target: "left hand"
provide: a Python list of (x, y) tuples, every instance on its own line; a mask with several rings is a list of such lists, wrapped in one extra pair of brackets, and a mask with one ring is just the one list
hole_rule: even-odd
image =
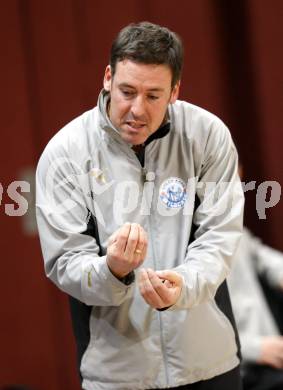
[(140, 292), (146, 302), (153, 308), (160, 309), (174, 305), (177, 301), (180, 295), (183, 283), (183, 279), (181, 275), (174, 271), (169, 270), (159, 271), (154, 271), (151, 269), (141, 269), (139, 273), (139, 278), (138, 283)]

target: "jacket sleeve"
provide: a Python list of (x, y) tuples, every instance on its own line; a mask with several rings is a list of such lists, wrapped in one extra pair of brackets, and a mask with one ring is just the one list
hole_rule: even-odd
[(106, 262), (106, 256), (99, 256), (99, 246), (95, 239), (87, 233), (87, 229), (89, 214), (87, 204), (89, 198), (88, 175), (83, 173), (79, 165), (70, 159), (69, 155), (62, 146), (58, 145), (56, 147), (48, 145), (38, 164), (36, 175), (36, 212), (38, 229), (45, 266), (46, 275), (63, 291), (88, 305), (107, 306), (118, 306), (132, 294), (133, 284), (127, 285), (118, 280), (110, 271)]
[[(258, 261), (260, 257), (261, 249), (264, 249), (264, 253), (268, 255), (265, 263), (268, 268), (268, 262), (273, 252), (265, 252), (266, 247), (245, 228), (241, 241), (236, 253), (232, 270), (228, 278), (228, 284), (231, 295), (233, 309), (240, 337), (242, 354), (244, 361), (256, 362), (260, 357), (263, 342), (267, 336), (275, 335), (279, 335), (279, 331), (272, 313), (269, 306), (258, 278)], [(275, 271), (274, 264), (270, 268)], [(281, 256), (281, 271), (282, 269), (282, 258)], [(276, 255), (280, 257), (276, 250)], [(271, 259), (270, 263), (274, 263)]]
[(259, 275), (264, 275), (268, 281), (271, 286), (276, 287), (283, 288), (283, 254), (277, 250), (274, 249), (262, 243), (261, 240), (251, 235), (250, 234), (250, 238), (253, 256), (254, 265)]
[(198, 179), (196, 183), (196, 196), (199, 202), (193, 216), (193, 223), (196, 228), (193, 241), (188, 246), (184, 263), (174, 269), (182, 274), (184, 282), (180, 297), (175, 305), (171, 309), (191, 308), (214, 298), (216, 291), (227, 275), (231, 266), (231, 259), (242, 232), (242, 225), (244, 198), (241, 184), (238, 174), (238, 162), (237, 153), (228, 130), (222, 123), (212, 130), (206, 145), (203, 161)]

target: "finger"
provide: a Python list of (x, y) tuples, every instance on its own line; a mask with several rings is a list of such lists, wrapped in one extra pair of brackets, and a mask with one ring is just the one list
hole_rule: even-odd
[(139, 241), (136, 249), (136, 253), (137, 251), (141, 251), (141, 258), (143, 258), (143, 260), (146, 256), (148, 243), (147, 235), (144, 229), (140, 226), (139, 227)]
[(138, 273), (138, 284), (140, 288), (142, 287), (144, 282), (145, 282), (148, 277), (146, 270), (144, 268), (140, 268), (139, 272)]
[(115, 238), (115, 245), (118, 251), (124, 252), (126, 247), (127, 243), (131, 228), (131, 224), (127, 222), (118, 230), (116, 235)]
[(164, 305), (162, 301), (159, 296), (154, 289), (151, 283), (146, 270), (142, 269), (139, 274), (139, 286), (140, 292), (143, 297), (147, 303), (151, 306), (155, 308), (160, 308), (164, 306)]
[(170, 284), (175, 284), (179, 286), (182, 285), (183, 281), (183, 279), (182, 275), (174, 271), (170, 270), (163, 270), (161, 271), (156, 271), (156, 275), (160, 278), (166, 280), (167, 280), (172, 283)]
[(150, 269), (147, 269), (148, 277), (155, 291), (158, 295), (162, 301), (163, 305), (163, 306), (169, 304), (170, 302), (171, 292), (170, 292), (168, 287), (168, 283), (164, 283), (169, 281), (160, 279), (154, 271)]
[(141, 268), (139, 271), (138, 276), (138, 284), (140, 292), (142, 296), (145, 294), (145, 287), (148, 281), (148, 277), (147, 272), (145, 269)]
[(166, 289), (165, 291), (158, 286), (157, 291), (166, 305), (166, 306), (170, 306), (176, 303), (180, 296), (183, 287), (184, 281), (183, 276), (180, 274), (174, 271), (170, 270), (167, 270), (163, 271), (156, 271), (155, 273), (156, 277), (160, 279), (161, 280), (163, 285)]
[(107, 242), (107, 246), (111, 245), (112, 244), (116, 241), (116, 237), (117, 237), (119, 230), (120, 232), (120, 227), (119, 229), (112, 233), (112, 235), (108, 238)]
[(139, 238), (134, 251), (133, 255), (135, 260), (140, 261), (138, 260), (142, 260), (145, 258), (147, 251), (147, 237), (146, 233), (143, 228), (139, 225), (138, 224), (139, 234)]
[(130, 225), (131, 226), (128, 238), (125, 249), (125, 253), (124, 254), (127, 259), (131, 259), (133, 256), (134, 252), (136, 249), (137, 244), (139, 240), (139, 229), (138, 224), (134, 223)]
[(174, 287), (174, 283), (170, 281), (165, 279), (161, 279), (164, 284), (167, 288), (171, 288)]

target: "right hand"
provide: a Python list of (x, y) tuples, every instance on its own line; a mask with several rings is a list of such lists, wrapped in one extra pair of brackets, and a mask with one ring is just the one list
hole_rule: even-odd
[(283, 337), (281, 336), (267, 336), (269, 337), (264, 337), (262, 343), (260, 356), (258, 362), (259, 364), (268, 365), (273, 367), (277, 369), (283, 369)]
[(147, 250), (147, 236), (145, 230), (137, 223), (126, 223), (110, 236), (107, 252), (106, 261), (111, 272), (118, 278), (122, 278), (142, 264), (145, 258)]

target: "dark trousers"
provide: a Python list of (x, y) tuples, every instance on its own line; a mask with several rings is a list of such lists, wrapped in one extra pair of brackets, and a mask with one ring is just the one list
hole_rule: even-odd
[(283, 390), (283, 370), (278, 370), (271, 367), (259, 365), (248, 365), (244, 367), (243, 383), (244, 385), (244, 390)]
[(240, 374), (240, 370), (239, 366), (234, 369), (228, 372), (208, 380), (196, 382), (196, 383), (186, 385), (167, 389), (170, 390), (243, 390), (242, 383)]

